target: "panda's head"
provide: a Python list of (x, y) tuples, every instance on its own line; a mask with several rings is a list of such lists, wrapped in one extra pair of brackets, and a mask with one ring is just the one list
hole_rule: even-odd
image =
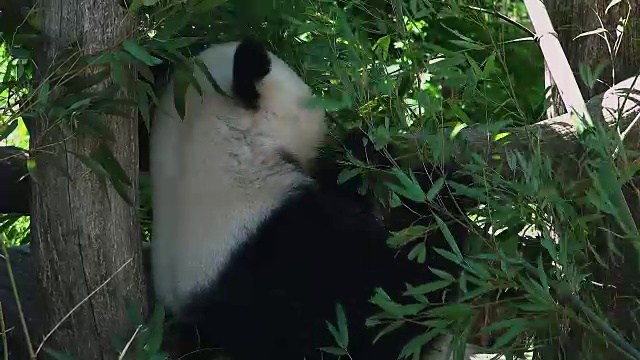
[(224, 98), (216, 93), (209, 92), (210, 96), (216, 98), (216, 111), (210, 114), (217, 118), (212, 121), (226, 121), (229, 125), (241, 131), (246, 141), (250, 142), (254, 152), (258, 149), (260, 155), (265, 157), (265, 161), (275, 158), (285, 158), (296, 162), (303, 167), (316, 157), (326, 135), (323, 110), (311, 104), (312, 92), (302, 79), (281, 59), (270, 52), (260, 43), (251, 39), (245, 39), (241, 41), (214, 45), (201, 53), (199, 57), (206, 65), (217, 83), (231, 98)]

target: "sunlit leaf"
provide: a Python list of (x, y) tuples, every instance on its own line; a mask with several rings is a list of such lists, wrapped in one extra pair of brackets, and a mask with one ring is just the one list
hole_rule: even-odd
[(599, 28), (597, 29), (581, 33), (572, 39), (575, 40), (579, 38), (588, 36), (595, 35), (607, 32), (607, 30), (603, 28)]
[(35, 182), (36, 183), (40, 183), (40, 182), (36, 165), (36, 160), (33, 158), (28, 158), (26, 163), (28, 172), (31, 180)]
[(611, 0), (610, 2), (605, 9), (605, 16), (611, 8), (621, 3), (623, 1), (621, 0)]

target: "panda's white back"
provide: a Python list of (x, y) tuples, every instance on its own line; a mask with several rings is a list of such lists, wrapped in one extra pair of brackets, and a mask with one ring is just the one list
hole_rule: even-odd
[[(160, 99), (160, 105), (156, 111), (151, 133), (151, 174), (153, 181), (153, 205), (154, 213), (152, 246), (155, 295), (162, 303), (176, 311), (189, 294), (210, 284), (234, 247), (243, 240), (286, 195), (295, 184), (306, 181), (305, 177), (292, 166), (279, 161), (279, 147), (284, 146), (303, 160), (315, 156), (316, 146), (324, 135), (323, 115), (319, 110), (305, 109), (298, 105), (312, 96), (310, 90), (280, 59), (271, 56), (271, 71), (261, 84), (261, 109), (256, 112), (249, 111), (232, 100), (217, 93), (201, 71), (194, 73), (203, 90), (202, 98), (193, 87), (189, 87), (185, 100), (186, 114), (182, 122), (174, 106), (173, 81)], [(213, 46), (198, 55), (209, 69), (214, 79), (227, 94), (231, 93), (233, 57), (239, 42), (232, 42)], [(291, 118), (291, 114), (307, 118), (302, 122)], [(283, 145), (279, 138), (290, 142)]]

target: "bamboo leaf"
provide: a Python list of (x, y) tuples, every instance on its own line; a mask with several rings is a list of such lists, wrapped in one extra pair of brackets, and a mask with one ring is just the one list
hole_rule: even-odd
[(345, 312), (341, 304), (337, 304), (336, 309), (338, 329), (340, 336), (340, 343), (343, 348), (348, 348), (349, 342), (347, 319)]
[(221, 95), (225, 97), (229, 97), (229, 96), (219, 85), (216, 81), (211, 74), (211, 73), (206, 65), (200, 58), (194, 56), (193, 61), (194, 63), (199, 70), (202, 71), (205, 76), (216, 92)]
[(31, 180), (35, 182), (36, 184), (40, 183), (38, 174), (37, 170), (36, 161), (34, 158), (29, 158), (26, 163), (28, 172)]
[(126, 51), (137, 59), (150, 66), (161, 64), (162, 60), (157, 58), (153, 56), (145, 49), (128, 38), (127, 40), (123, 41), (122, 46)]
[(183, 121), (186, 113), (186, 99), (185, 99), (189, 84), (189, 81), (182, 68), (178, 68), (176, 72), (173, 91), (174, 91), (174, 106), (178, 114)]
[(111, 67), (111, 76), (116, 84), (120, 85), (123, 89), (126, 89), (127, 85), (124, 77), (123, 70), (121, 64), (117, 63), (112, 63), (110, 69)]
[(623, 1), (621, 0), (611, 0), (609, 4), (607, 6), (605, 10), (605, 16), (611, 8), (621, 3)]
[(17, 128), (18, 124), (18, 121), (19, 120), (15, 119), (8, 123), (0, 123), (0, 140), (4, 140), (5, 139)]
[(86, 166), (90, 169), (94, 171), (99, 177), (105, 178), (109, 176), (109, 174), (105, 168), (97, 161), (88, 156), (69, 150), (67, 151), (72, 154), (76, 157)]
[(417, 286), (416, 287), (410, 286), (408, 290), (402, 294), (406, 296), (418, 295), (418, 294), (422, 295), (430, 293), (447, 287), (452, 284), (452, 280), (436, 280), (438, 281), (433, 281), (429, 283)]
[(147, 83), (139, 82), (136, 85), (136, 98), (138, 106), (138, 110), (139, 110), (144, 122), (147, 129), (150, 129), (150, 114), (149, 99), (147, 95), (146, 89), (141, 85), (144, 84), (148, 85)]
[(432, 340), (441, 333), (441, 329), (437, 328), (434, 328), (429, 331), (425, 333), (415, 337), (408, 343), (403, 347), (398, 357), (401, 358), (409, 356), (413, 354), (419, 354), (426, 344)]
[(50, 87), (50, 83), (49, 82), (45, 80), (40, 87), (39, 91), (38, 92), (38, 101), (37, 101), (40, 108), (43, 109), (46, 107), (47, 102), (49, 98)]
[(149, 326), (149, 337), (146, 343), (145, 349), (147, 353), (154, 353), (158, 352), (161, 348), (163, 337), (163, 330), (164, 325), (165, 313), (163, 306), (155, 306), (154, 308)]
[(458, 259), (462, 261), (463, 257), (455, 239), (454, 238), (445, 222), (437, 215), (434, 214), (434, 217), (447, 242), (451, 248)]
[(339, 174), (337, 178), (337, 183), (340, 184), (344, 183), (350, 179), (356, 176), (362, 172), (362, 169), (358, 168), (351, 168), (347, 169), (343, 169)]
[(121, 166), (118, 161), (113, 154), (110, 148), (105, 144), (101, 144), (92, 155), (92, 158), (99, 162), (107, 171), (110, 178), (115, 179), (124, 184), (131, 186), (132, 184), (123, 168)]
[(518, 321), (514, 321), (507, 331), (497, 339), (491, 348), (492, 350), (498, 349), (510, 342), (514, 339), (521, 333), (527, 329), (528, 321), (521, 319), (517, 319)]
[(427, 228), (421, 225), (415, 225), (404, 229), (395, 233), (387, 239), (387, 244), (393, 247), (398, 247), (420, 237), (424, 237), (425, 233), (427, 232)]
[(414, 201), (419, 202), (424, 202), (426, 198), (426, 194), (425, 194), (420, 186), (415, 180), (412, 175), (411, 178), (399, 168), (394, 168), (392, 172), (400, 182), (401, 187), (391, 183), (387, 183), (388, 187), (395, 192)]
[(321, 347), (320, 350), (327, 353), (338, 356), (344, 356), (348, 354), (346, 350), (336, 347)]
[(575, 40), (582, 37), (593, 35), (595, 35), (607, 32), (607, 30), (603, 28), (600, 28), (596, 29), (582, 33), (576, 36), (573, 40)]
[(115, 136), (110, 128), (105, 124), (104, 119), (102, 114), (97, 113), (90, 111), (86, 111), (88, 112), (84, 112), (78, 116), (78, 129), (85, 130), (93, 134), (98, 136), (107, 141), (115, 141)]
[(433, 201), (433, 200), (437, 194), (442, 188), (444, 185), (444, 178), (438, 178), (433, 184), (429, 190), (426, 195), (426, 199), (429, 201)]
[(113, 186), (116, 191), (127, 204), (132, 206), (133, 202), (129, 196), (128, 191), (129, 188), (122, 182), (115, 179), (111, 177), (110, 179)]

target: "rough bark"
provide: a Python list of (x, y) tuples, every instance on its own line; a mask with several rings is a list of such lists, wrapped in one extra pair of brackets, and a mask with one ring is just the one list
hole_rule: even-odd
[[(38, 289), (38, 299), (41, 318), (36, 344), (79, 303), (123, 267), (108, 283), (79, 307), (49, 338), (45, 345), (80, 359), (116, 359), (117, 353), (112, 344), (113, 336), (128, 336), (126, 305), (129, 300), (146, 312), (142, 271), (140, 231), (137, 214), (138, 150), (137, 124), (135, 110), (123, 108), (131, 113), (131, 118), (106, 117), (105, 122), (115, 136), (116, 141), (110, 145), (111, 150), (133, 184), (128, 192), (134, 206), (127, 204), (109, 183), (104, 183), (68, 151), (87, 155), (99, 145), (98, 139), (78, 134), (69, 134), (65, 128), (54, 125), (42, 118), (31, 124), (31, 153), (36, 159), (36, 179), (32, 178), (31, 215), (31, 238)], [(64, 47), (71, 43), (79, 44), (84, 53), (91, 54), (112, 46), (133, 30), (133, 21), (118, 0), (44, 0), (39, 3), (42, 16), (42, 31), (48, 39), (37, 60), (40, 71), (47, 68)], [(132, 73), (127, 72), (128, 82), (134, 81)], [(119, 96), (132, 98), (130, 93)]]

